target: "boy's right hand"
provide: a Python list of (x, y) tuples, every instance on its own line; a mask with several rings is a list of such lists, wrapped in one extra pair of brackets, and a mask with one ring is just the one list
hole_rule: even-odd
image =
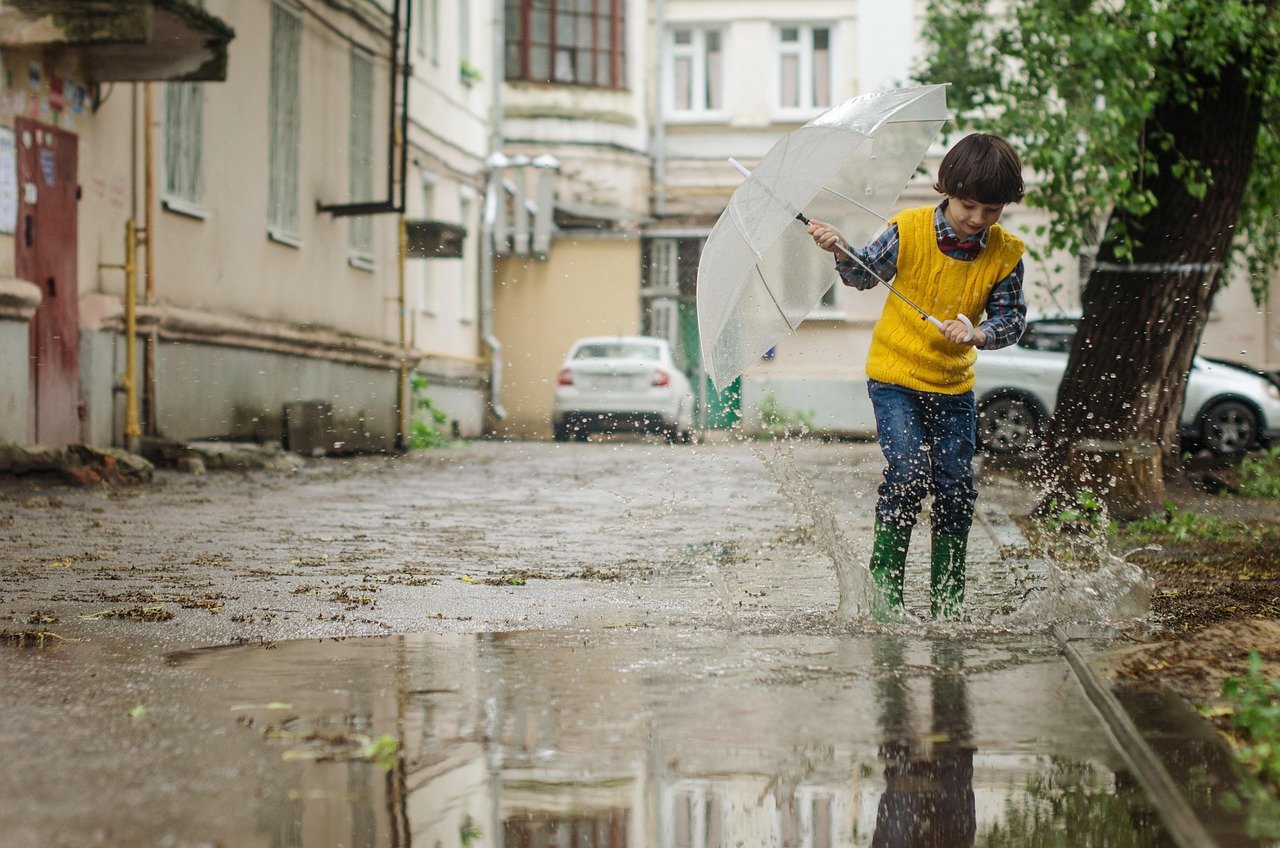
[(841, 246), (844, 242), (843, 238), (837, 229), (826, 223), (815, 219), (811, 219), (807, 231), (818, 247), (834, 254), (842, 253)]

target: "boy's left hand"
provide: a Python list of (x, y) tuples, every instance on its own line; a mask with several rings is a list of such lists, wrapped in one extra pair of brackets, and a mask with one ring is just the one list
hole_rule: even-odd
[(986, 341), (986, 336), (981, 330), (975, 327), (972, 331), (972, 338), (966, 339), (970, 332), (969, 328), (959, 320), (951, 319), (942, 321), (941, 332), (949, 341), (957, 344), (979, 348), (984, 348)]

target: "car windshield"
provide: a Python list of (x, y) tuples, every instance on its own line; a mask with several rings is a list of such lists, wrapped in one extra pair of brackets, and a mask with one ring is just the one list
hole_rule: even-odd
[(642, 360), (656, 360), (660, 358), (659, 345), (652, 343), (615, 341), (585, 343), (576, 350), (573, 357), (575, 360), (590, 359), (619, 359)]
[(1030, 321), (1018, 343), (1021, 347), (1032, 350), (1063, 353), (1069, 353), (1076, 330), (1076, 321), (1068, 319)]

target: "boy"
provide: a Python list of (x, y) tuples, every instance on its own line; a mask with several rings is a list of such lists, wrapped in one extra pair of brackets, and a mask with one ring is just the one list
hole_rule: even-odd
[[(973, 365), (977, 349), (996, 349), (1016, 343), (1025, 326), (1023, 243), (997, 224), (1006, 204), (1022, 200), (1024, 189), (1019, 158), (1005, 140), (989, 134), (973, 134), (959, 141), (943, 158), (934, 189), (946, 196), (937, 207), (925, 206), (898, 213), (880, 237), (865, 247), (852, 249), (860, 263), (840, 253), (841, 235), (832, 225), (813, 220), (808, 231), (819, 247), (837, 254), (836, 268), (845, 284), (864, 290), (897, 277), (893, 286), (926, 311), (943, 319), (941, 333), (898, 298), (889, 297), (874, 330), (866, 367), (880, 445), (887, 463), (879, 490), (870, 571), (877, 590), (872, 612), (880, 620), (904, 620), (902, 591), (907, 550), (923, 497), (932, 490), (931, 612), (935, 618), (957, 618), (963, 606), (967, 541), (976, 497), (971, 466), (977, 437)], [(975, 324), (971, 339), (964, 324), (952, 316), (965, 313)]]

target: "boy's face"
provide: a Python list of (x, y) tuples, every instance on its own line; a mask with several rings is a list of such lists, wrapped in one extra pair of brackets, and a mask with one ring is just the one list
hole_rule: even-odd
[(944, 216), (951, 227), (961, 239), (972, 237), (993, 224), (998, 222), (1006, 204), (984, 204), (975, 200), (948, 196), (948, 201), (944, 211)]

